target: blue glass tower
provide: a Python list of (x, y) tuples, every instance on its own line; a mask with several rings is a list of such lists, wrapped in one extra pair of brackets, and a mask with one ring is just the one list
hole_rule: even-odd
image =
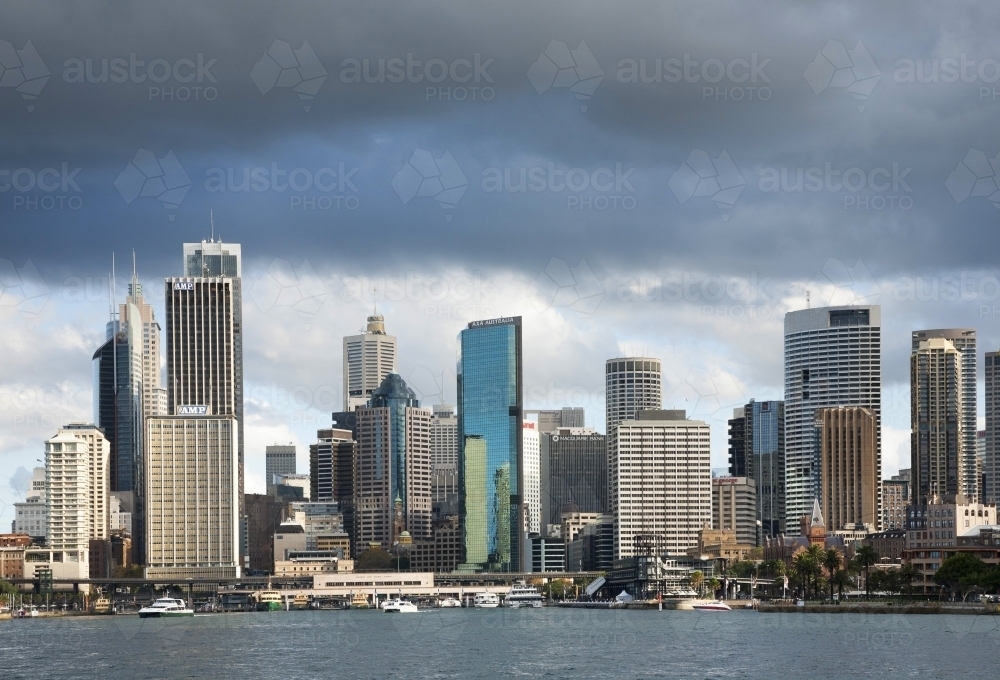
[(369, 408), (389, 408), (389, 423), (391, 435), (389, 438), (391, 475), (391, 499), (401, 498), (406, 510), (407, 495), (406, 464), (406, 408), (420, 406), (414, 391), (408, 387), (402, 377), (395, 373), (389, 373), (379, 386), (373, 391), (369, 403)]
[(523, 520), (522, 438), (523, 380), (522, 369), (521, 316), (497, 319), (471, 322), (461, 333), (459, 340), (460, 353), (457, 367), (459, 416), (459, 467), (462, 500), (460, 515), (464, 533), (465, 570), (518, 571), (521, 563), (520, 549)]

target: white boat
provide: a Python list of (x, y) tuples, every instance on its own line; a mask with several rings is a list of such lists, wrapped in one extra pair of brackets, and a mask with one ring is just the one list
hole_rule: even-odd
[(541, 608), (543, 605), (543, 597), (536, 587), (522, 583), (516, 583), (512, 587), (510, 592), (505, 599), (505, 606), (511, 608)]
[(692, 608), (697, 611), (731, 611), (731, 607), (722, 601), (712, 601), (708, 602), (700, 602), (692, 604)]
[(387, 613), (413, 613), (419, 611), (417, 606), (411, 602), (393, 598), (385, 601), (382, 605), (383, 611)]
[(194, 611), (186, 606), (184, 600), (172, 598), (158, 598), (152, 605), (140, 609), (138, 613), (140, 618), (154, 618), (175, 617), (194, 616)]
[(474, 605), (475, 608), (495, 608), (499, 607), (499, 596), (493, 593), (485, 592), (475, 594)]
[(444, 608), (453, 608), (458, 607), (459, 609), (462, 605), (460, 600), (453, 598), (445, 598), (439, 602), (439, 607)]

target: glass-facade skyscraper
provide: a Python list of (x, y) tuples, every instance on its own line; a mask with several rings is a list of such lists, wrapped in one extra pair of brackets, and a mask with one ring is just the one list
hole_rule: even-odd
[(785, 531), (785, 492), (784, 401), (751, 401), (745, 408), (746, 423), (745, 444), (748, 456), (748, 475), (754, 479), (756, 490), (757, 518), (761, 523), (761, 540), (765, 537), (775, 537)]
[(459, 335), (460, 352), (457, 366), (459, 415), (459, 468), (462, 500), (460, 513), (464, 534), (465, 570), (517, 571), (521, 566), (520, 537), (524, 526), (523, 489), (523, 456), (522, 425), (523, 393), (521, 316), (471, 322)]

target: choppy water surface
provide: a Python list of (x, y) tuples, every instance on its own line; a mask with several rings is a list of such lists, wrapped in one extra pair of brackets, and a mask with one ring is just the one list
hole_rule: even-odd
[(545, 677), (550, 678), (834, 678), (857, 677), (900, 678), (993, 678), (1000, 674), (1000, 617), (947, 615), (853, 615), (670, 612), (547, 608), (542, 610), (491, 610), (445, 609), (402, 615), (371, 611), (309, 611), (196, 616), (188, 619), (141, 620), (136, 616), (88, 617), (0, 621), (0, 678), (433, 678)]

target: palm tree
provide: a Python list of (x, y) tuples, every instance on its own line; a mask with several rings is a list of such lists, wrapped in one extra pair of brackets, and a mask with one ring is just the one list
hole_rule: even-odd
[(802, 586), (803, 594), (803, 599), (808, 599), (808, 587), (811, 577), (816, 569), (816, 562), (807, 550), (794, 555), (792, 567), (793, 571), (798, 578)]
[(805, 551), (810, 557), (813, 567), (812, 571), (814, 595), (818, 598), (819, 591), (818, 584), (818, 579), (821, 574), (821, 568), (824, 557), (824, 550), (822, 546), (815, 544), (811, 544)]
[(837, 569), (834, 573), (831, 579), (831, 588), (836, 584), (838, 591), (839, 601), (843, 601), (843, 587), (852, 585), (852, 580), (848, 571), (844, 569)]
[(700, 597), (701, 591), (701, 587), (704, 582), (704, 574), (699, 570), (695, 570), (691, 572), (689, 579), (691, 587), (698, 592)]
[(857, 549), (856, 558), (858, 564), (864, 571), (865, 577), (866, 599), (870, 599), (870, 592), (869, 575), (870, 567), (878, 563), (880, 557), (876, 550), (871, 545), (864, 545)]
[(822, 563), (829, 576), (830, 596), (831, 601), (833, 600), (834, 582), (834, 575), (841, 568), (842, 562), (842, 558), (840, 552), (834, 548), (829, 548), (823, 554)]

